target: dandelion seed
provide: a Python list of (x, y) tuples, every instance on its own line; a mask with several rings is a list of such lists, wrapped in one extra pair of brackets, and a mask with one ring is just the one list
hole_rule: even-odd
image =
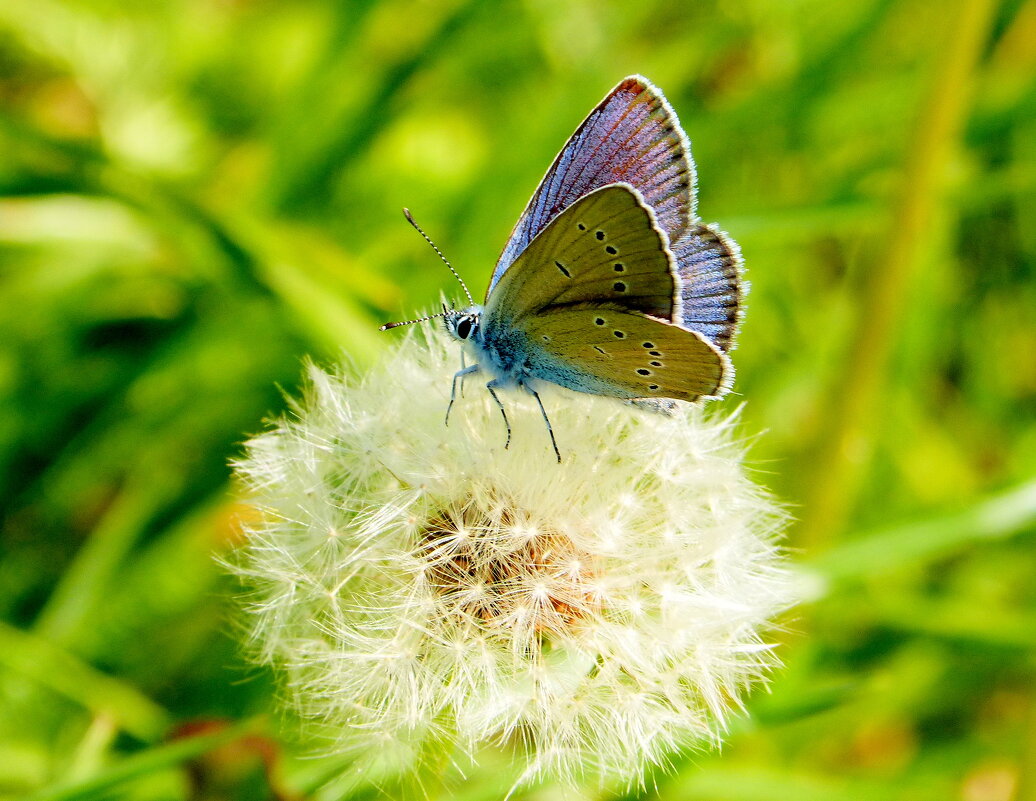
[(514, 437), (505, 451), (493, 401), (474, 387), (454, 406), (449, 429), (441, 422), (455, 366), (436, 333), (413, 335), (362, 382), (310, 369), (310, 391), (294, 418), (250, 442), (238, 469), (265, 513), (240, 551), (237, 569), (250, 585), (249, 623), (258, 658), (275, 665), (296, 708), (335, 729), (341, 750), (411, 761), (429, 739), (445, 740), (468, 754), (493, 742), (527, 760), (526, 778), (549, 775), (573, 782), (590, 774), (636, 781), (647, 764), (663, 764), (673, 749), (715, 742), (748, 689), (776, 662), (764, 634), (773, 615), (790, 603), (792, 590), (773, 542), (783, 523), (772, 502), (745, 476), (732, 422), (689, 407), (670, 417), (649, 414), (606, 398), (543, 392), (565, 459), (560, 466), (543, 436), (538, 408), (518, 395), (508, 396)]

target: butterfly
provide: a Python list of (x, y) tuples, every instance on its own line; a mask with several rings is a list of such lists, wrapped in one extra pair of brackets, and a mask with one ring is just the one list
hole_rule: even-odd
[(701, 223), (696, 214), (696, 176), (688, 141), (672, 108), (659, 89), (641, 76), (626, 77), (595, 107), (562, 148), (518, 220), (496, 264), (483, 303), (477, 305), (459, 275), (406, 211), (408, 220), (426, 238), (461, 283), (470, 305), (415, 320), (386, 324), (382, 330), (442, 316), (450, 335), (466, 345), (475, 362), (454, 374), (447, 420), (455, 399), (458, 380), (480, 373), (488, 377), (487, 388), (503, 416), (509, 445), (512, 431), (497, 389), (519, 387), (537, 399), (559, 463), (562, 457), (537, 388), (549, 382), (571, 390), (647, 404), (715, 398), (729, 392), (735, 372), (727, 353), (733, 348), (743, 309), (742, 259), (737, 244), (715, 226)]

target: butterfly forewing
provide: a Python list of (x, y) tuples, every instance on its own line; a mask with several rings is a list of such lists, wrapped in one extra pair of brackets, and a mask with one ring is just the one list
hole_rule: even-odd
[(669, 398), (691, 401), (701, 397), (717, 397), (729, 389), (732, 372), (728, 358), (699, 334), (669, 323), (619, 308), (587, 305), (581, 307), (558, 309), (537, 316), (528, 322), (526, 333), (530, 342), (546, 354), (545, 363), (564, 366), (562, 371), (544, 378), (575, 390), (624, 398)]
[(585, 119), (558, 155), (519, 219), (496, 265), (487, 293), (487, 299), (504, 273), (559, 213), (581, 197), (605, 185), (622, 182), (632, 184), (656, 214), (659, 226), (673, 242), (684, 233), (694, 216), (694, 169), (687, 142), (674, 112), (659, 90), (644, 78), (633, 76), (623, 80)]
[(675, 263), (662, 234), (655, 225), (654, 215), (629, 185), (618, 184), (601, 188), (578, 200), (553, 220), (519, 257), (492, 294), (485, 310), (486, 325), (518, 325), (526, 318), (550, 308), (587, 302), (610, 303), (622, 308), (666, 318), (674, 314), (674, 298), (678, 298)]

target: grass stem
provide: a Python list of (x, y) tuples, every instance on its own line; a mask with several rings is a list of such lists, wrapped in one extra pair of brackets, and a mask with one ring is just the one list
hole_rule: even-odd
[(929, 245), (937, 236), (932, 225), (945, 188), (945, 168), (955, 148), (968, 106), (970, 81), (997, 7), (997, 0), (962, 0), (934, 68), (932, 87), (923, 103), (909, 145), (899, 195), (895, 201), (884, 251), (874, 266), (860, 306), (858, 333), (845, 361), (845, 371), (835, 384), (836, 401), (831, 402), (811, 488), (797, 536), (799, 545), (810, 550), (823, 550), (838, 536), (850, 514), (871, 456), (879, 400), (887, 394), (887, 366), (895, 348), (911, 280)]

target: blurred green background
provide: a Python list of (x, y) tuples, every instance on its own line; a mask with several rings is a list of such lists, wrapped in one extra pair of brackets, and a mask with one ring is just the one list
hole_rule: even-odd
[[(375, 328), (460, 292), (399, 211), (407, 205), (479, 293), (513, 223), (559, 147), (593, 105), (626, 73), (641, 72), (664, 89), (686, 128), (699, 169), (701, 213), (742, 243), (753, 291), (736, 358), (738, 394), (716, 405), (731, 411), (743, 402), (755, 476), (788, 503), (797, 519), (788, 541), (811, 599), (785, 620), (784, 669), (737, 724), (723, 753), (675, 756), (673, 772), (648, 776), (646, 796), (667, 799), (936, 799), (1030, 801), (1036, 799), (1036, 8), (1035, 0), (726, 0), (700, 3), (431, 0), (1, 0), (0, 18), (0, 798), (218, 799), (408, 797), (390, 775), (374, 789), (353, 778), (316, 790), (341, 764), (311, 757), (273, 717), (275, 682), (240, 658), (230, 621), (234, 586), (211, 558), (234, 544), (241, 507), (226, 464), (298, 386), (303, 356), (367, 366), (393, 338)], [(501, 799), (514, 773), (491, 756), (466, 781), (455, 777), (443, 797)], [(540, 786), (517, 797), (558, 798), (556, 789)], [(623, 791), (585, 789), (586, 798), (623, 796)]]

